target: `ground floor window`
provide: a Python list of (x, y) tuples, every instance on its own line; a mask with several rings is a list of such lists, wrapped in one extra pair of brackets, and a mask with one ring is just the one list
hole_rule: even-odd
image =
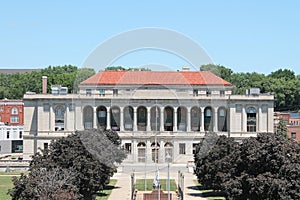
[(186, 150), (185, 143), (180, 143), (179, 146), (179, 154), (186, 154)]

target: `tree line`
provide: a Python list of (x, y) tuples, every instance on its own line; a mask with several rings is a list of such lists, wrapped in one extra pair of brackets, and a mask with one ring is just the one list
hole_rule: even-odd
[(235, 73), (232, 70), (221, 65), (216, 65), (208, 64), (200, 67), (200, 71), (210, 71), (224, 79), (233, 84), (233, 94), (245, 94), (246, 89), (255, 88), (260, 88), (261, 93), (269, 93), (274, 94), (275, 101), (274, 106), (275, 111), (300, 111), (300, 75), (296, 75), (292, 70), (286, 69), (280, 69), (271, 73), (267, 75), (258, 73), (257, 72)]
[(20, 73), (8, 74), (0, 73), (0, 100), (5, 98), (10, 99), (22, 99), (24, 94), (29, 91), (31, 92), (42, 93), (42, 76), (48, 76), (48, 84), (47, 89), (48, 93), (51, 92), (51, 85), (61, 85), (69, 88), (69, 93), (75, 93), (78, 89), (78, 84), (82, 81), (95, 74), (94, 69), (88, 68), (79, 68), (75, 66), (69, 65), (62, 66), (50, 66), (39, 71), (33, 71), (24, 73)]
[[(233, 84), (233, 94), (245, 94), (246, 89), (255, 88), (260, 88), (261, 93), (270, 93), (274, 94), (275, 100), (275, 111), (300, 111), (300, 75), (297, 75), (292, 71), (288, 69), (280, 69), (267, 75), (254, 72), (238, 73), (234, 72), (229, 68), (219, 65), (208, 64), (200, 67), (200, 71), (210, 71)], [(25, 73), (7, 74), (0, 74), (0, 99), (8, 98), (9, 99), (22, 99), (24, 94), (29, 91), (39, 93), (41, 93), (42, 89), (41, 79), (43, 75), (48, 77), (48, 92), (51, 92), (51, 85), (53, 84), (65, 86), (69, 88), (69, 93), (76, 93), (78, 90), (78, 84), (82, 81), (95, 74), (94, 69), (88, 68), (80, 68), (70, 65), (65, 65), (63, 66), (50, 66), (40, 71), (34, 71)], [(127, 69), (121, 66), (112, 66), (105, 69), (106, 70), (128, 70), (151, 71), (147, 68), (129, 68)]]

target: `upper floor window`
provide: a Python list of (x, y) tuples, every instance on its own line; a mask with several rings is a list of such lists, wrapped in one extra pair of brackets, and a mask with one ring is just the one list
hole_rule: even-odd
[(90, 96), (92, 94), (92, 90), (90, 89), (86, 89), (86, 95)]
[(118, 96), (118, 89), (113, 89), (113, 96)]
[(296, 137), (296, 132), (292, 132), (291, 135), (291, 139), (294, 139), (295, 141)]
[(211, 96), (211, 91), (210, 90), (206, 90), (206, 96)]
[(198, 96), (198, 89), (194, 89), (193, 92), (193, 96)]
[(21, 131), (19, 131), (19, 138), (21, 139), (23, 135), (23, 132)]
[(15, 106), (14, 108), (13, 106), (11, 114), (18, 114), (18, 110)]
[(105, 94), (105, 89), (99, 89), (99, 94), (104, 96)]
[(7, 131), (7, 139), (9, 139), (10, 135), (10, 131)]
[(247, 110), (247, 132), (256, 132), (256, 109), (253, 107), (249, 107)]
[(220, 91), (220, 96), (225, 96), (225, 91), (223, 90)]
[(65, 111), (65, 107), (63, 105), (59, 105), (55, 107), (55, 131), (64, 130), (64, 121)]
[(19, 123), (19, 116), (11, 116), (10, 118), (10, 122), (13, 123)]

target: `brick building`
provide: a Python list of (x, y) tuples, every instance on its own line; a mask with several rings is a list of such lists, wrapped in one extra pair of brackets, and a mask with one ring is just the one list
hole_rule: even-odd
[(24, 105), (23, 100), (14, 100), (2, 99), (4, 100), (0, 100), (0, 122), (2, 122), (6, 125), (17, 126), (22, 126), (24, 123), (24, 113), (23, 115), (24, 109)]

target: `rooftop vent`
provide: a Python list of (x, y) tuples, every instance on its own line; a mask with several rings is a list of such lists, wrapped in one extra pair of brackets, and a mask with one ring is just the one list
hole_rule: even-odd
[(246, 90), (246, 95), (250, 95), (257, 96), (260, 94), (260, 88), (251, 88)]
[(182, 66), (182, 71), (190, 71), (190, 67), (188, 66), (184, 66), (183, 68)]
[(57, 95), (61, 94), (62, 95), (66, 95), (68, 93), (68, 89), (67, 87), (63, 87), (60, 85), (52, 85), (51, 87), (51, 91), (53, 95)]

